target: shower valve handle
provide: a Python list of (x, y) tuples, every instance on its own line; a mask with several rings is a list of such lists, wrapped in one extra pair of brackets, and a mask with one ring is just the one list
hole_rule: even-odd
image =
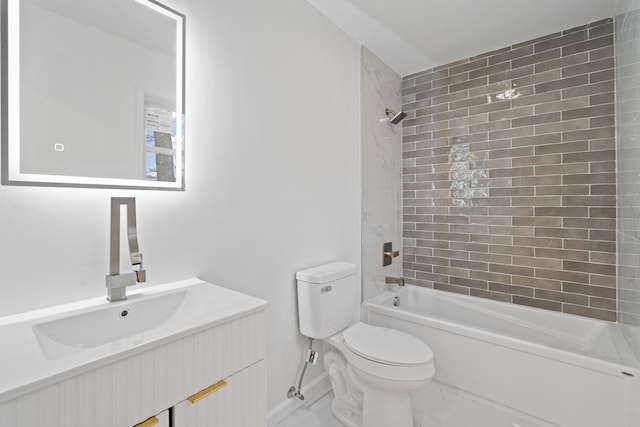
[(399, 251), (394, 251), (391, 242), (387, 242), (383, 244), (383, 266), (386, 266), (391, 264), (393, 260), (393, 258), (397, 257), (401, 254), (400, 253)]

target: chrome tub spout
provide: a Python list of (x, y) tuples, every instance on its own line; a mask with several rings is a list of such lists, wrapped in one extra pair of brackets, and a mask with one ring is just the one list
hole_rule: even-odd
[(405, 286), (405, 282), (404, 278), (398, 277), (386, 277), (385, 279), (385, 283), (388, 284), (395, 284), (402, 287), (403, 286)]

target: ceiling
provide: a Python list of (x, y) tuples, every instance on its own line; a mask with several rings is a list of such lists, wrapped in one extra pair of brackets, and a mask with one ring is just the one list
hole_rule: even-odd
[(613, 16), (618, 0), (307, 0), (356, 41), (364, 45), (399, 74), (404, 76), (440, 65), (480, 54), (595, 21)]

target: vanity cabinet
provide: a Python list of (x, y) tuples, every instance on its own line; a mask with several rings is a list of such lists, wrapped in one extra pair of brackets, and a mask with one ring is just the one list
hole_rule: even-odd
[[(210, 327), (142, 351), (129, 351), (116, 360), (90, 362), (69, 378), (52, 378), (40, 388), (4, 402), (0, 404), (0, 426), (23, 427), (113, 427), (134, 426), (153, 416), (173, 407), (174, 427), (220, 426), (257, 427), (266, 425), (265, 371), (263, 362), (265, 350), (264, 309), (248, 314), (240, 315)], [(227, 385), (193, 404), (187, 398), (221, 380)]]

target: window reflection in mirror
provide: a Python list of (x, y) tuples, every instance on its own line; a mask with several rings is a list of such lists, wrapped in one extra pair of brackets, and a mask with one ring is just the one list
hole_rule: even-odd
[(183, 44), (184, 16), (149, 0), (3, 0), (3, 8), (8, 18), (7, 33), (9, 42), (2, 61), (8, 65), (8, 101), (3, 118), (8, 127), (3, 143), (3, 184), (46, 184), (183, 189), (184, 177)]

